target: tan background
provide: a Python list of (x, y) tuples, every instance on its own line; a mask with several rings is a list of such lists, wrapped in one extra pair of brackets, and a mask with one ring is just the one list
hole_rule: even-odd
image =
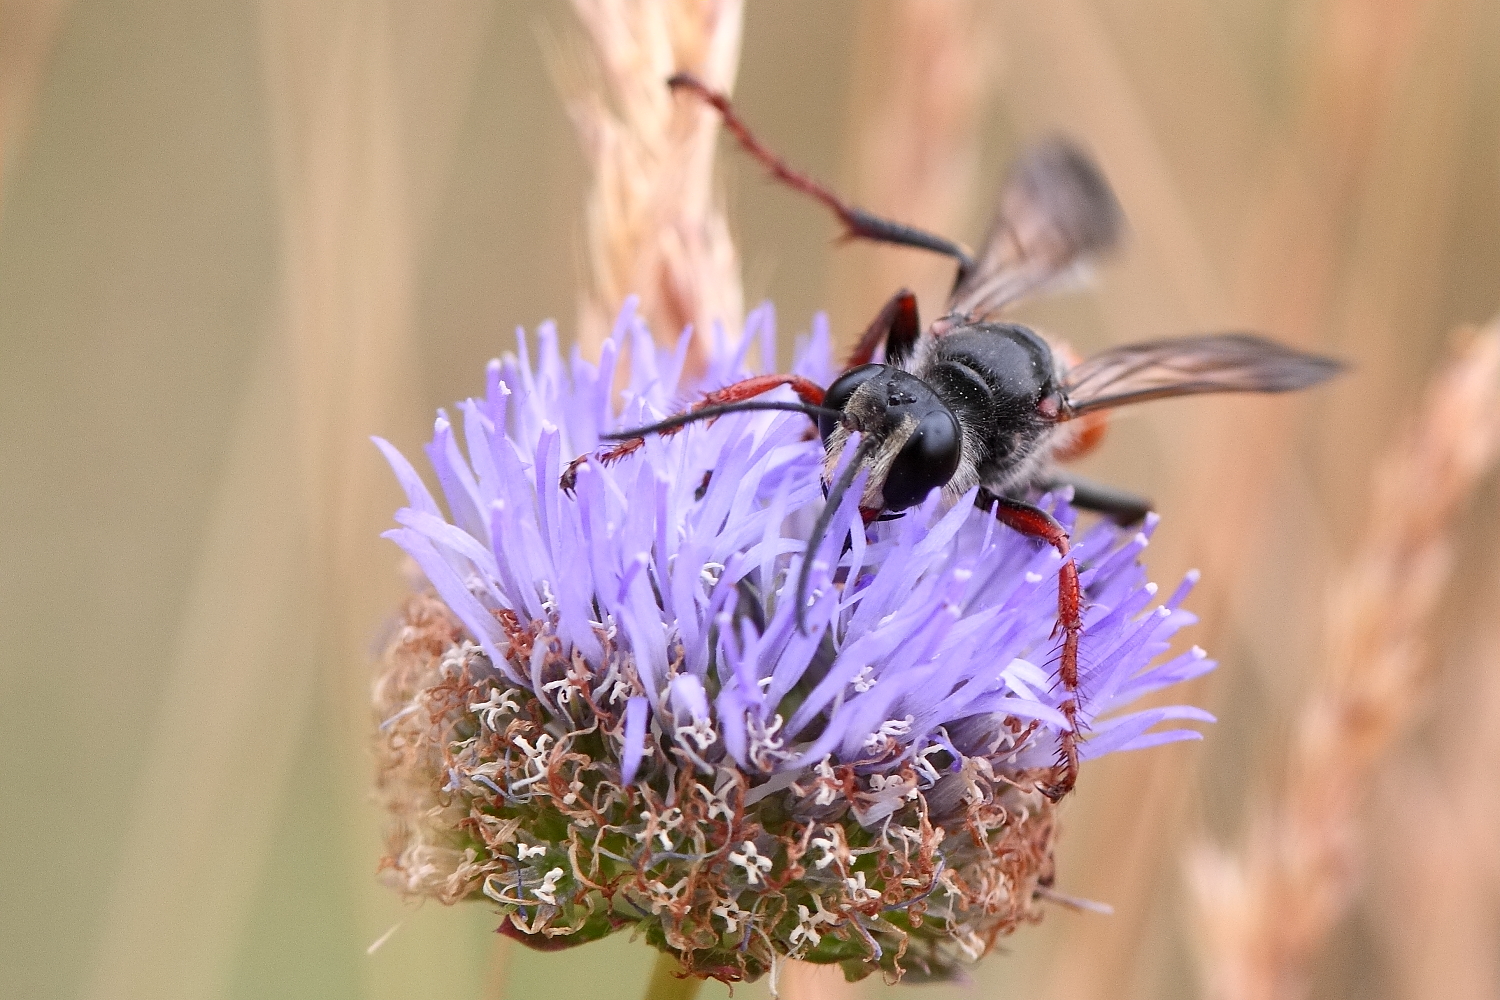
[[(375, 537), (400, 501), (364, 436), (378, 432), (415, 455), (436, 407), (480, 390), (484, 361), (513, 345), (513, 326), (576, 314), (585, 170), (542, 53), (571, 37), (570, 13), (559, 3), (5, 3), (0, 13), (0, 854), (0, 995), (18, 997), (634, 996), (650, 957), (623, 937), (554, 957), (497, 949), (485, 907), (405, 911), (374, 880), (379, 824), (366, 799), (367, 656), (401, 587), (395, 548)], [(1194, 607), (1210, 621), (1193, 632), (1224, 664), (1194, 695), (1222, 715), (1206, 742), (1092, 765), (1069, 808), (1060, 889), (1116, 904), (1114, 918), (1057, 911), (977, 969), (978, 990), (931, 989), (924, 996), (1197, 996), (1180, 848), (1204, 832), (1233, 843), (1317, 664), (1324, 581), (1357, 539), (1372, 457), (1402, 420), (1457, 323), (1487, 321), (1500, 307), (1500, 7), (1492, 0), (1266, 3), (1243, 0), (1011, 0), (983, 6), (973, 188), (956, 196), (952, 236), (976, 239), (1003, 164), (1020, 137), (1063, 128), (1092, 146), (1117, 184), (1135, 228), (1131, 255), (1104, 273), (1099, 293), (1046, 302), (1026, 315), (1084, 348), (1178, 331), (1248, 325), (1349, 358), (1357, 370), (1334, 388), (1292, 400), (1182, 401), (1131, 414), (1087, 471), (1158, 498), (1165, 521), (1150, 563), (1165, 584), (1196, 564), (1208, 574)], [(1492, 480), (1463, 521), (1457, 575), (1436, 630), (1443, 672), (1370, 807), (1368, 884), (1315, 970), (1320, 994), (1493, 996), (1500, 981), (1496, 782), (1500, 717), (1496, 491)], [(882, 154), (881, 99), (907, 38), (888, 3), (750, 1), (738, 90), (742, 111), (794, 162), (867, 198)], [(831, 222), (730, 155), (723, 170), (751, 304), (769, 296), (790, 335), (826, 306), (841, 338), (860, 327), (901, 275), (932, 294), (943, 274), (918, 256), (830, 244)], [(399, 920), (403, 924), (373, 957), (365, 947)]]

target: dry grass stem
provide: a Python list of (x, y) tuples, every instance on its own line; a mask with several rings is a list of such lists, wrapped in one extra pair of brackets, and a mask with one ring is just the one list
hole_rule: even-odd
[(71, 5), (71, 0), (31, 0), (6, 4), (6, 26), (0, 33), (0, 199), (16, 164), (19, 149), (24, 146), (56, 39)]
[(1191, 865), (1211, 995), (1226, 1000), (1269, 1000), (1302, 996), (1307, 965), (1347, 906), (1354, 885), (1359, 813), (1380, 760), (1421, 704), (1430, 673), (1426, 631), (1449, 574), (1451, 522), (1495, 458), (1500, 442), (1500, 329), (1477, 335), (1430, 387), (1416, 425), (1385, 458), (1375, 474), (1370, 523), (1355, 558), (1329, 592), (1324, 672), (1302, 713), (1292, 743), (1284, 786), (1276, 802), (1254, 818), (1243, 855), (1237, 858), (1209, 846), (1198, 849)]
[(574, 0), (574, 6), (591, 44), (591, 66), (562, 73), (572, 115), (594, 178), (587, 205), (587, 246), (592, 283), (581, 304), (580, 341), (585, 351), (596, 353), (625, 297), (640, 295), (641, 311), (656, 337), (671, 341), (689, 324), (704, 335), (716, 321), (737, 336), (743, 309), (738, 259), (714, 186), (713, 169), (718, 122), (701, 103), (675, 97), (664, 82), (676, 70), (692, 71), (716, 89), (732, 90), (737, 67), (743, 14), (741, 0)]
[[(417, 2), (347, 6), (265, 0), (262, 25), (278, 186), (283, 274), (280, 335), (289, 342), (296, 448), (306, 497), (307, 537), (298, 554), (309, 575), (314, 647), (322, 681), (338, 708), (316, 719), (333, 746), (335, 772), (349, 777), (329, 789), (347, 834), (343, 877), (355, 896), (361, 937), (371, 940), (403, 915), (368, 873), (379, 851), (377, 818), (368, 790), (368, 649), (401, 589), (391, 570), (392, 553), (369, 543), (389, 518), (388, 471), (366, 435), (418, 419), (411, 377), (419, 358), (415, 321), (421, 228), (435, 207), (480, 49), (485, 13), (470, 1), (433, 10)], [(431, 918), (414, 921), (361, 968), (364, 998), (458, 990), (459, 973)], [(412, 64), (401, 57), (416, 51), (431, 57), (430, 65)]]
[[(1370, 892), (1360, 906), (1383, 954), (1392, 996), (1404, 1000), (1438, 996), (1451, 1000), (1480, 1000), (1500, 996), (1500, 952), (1493, 944), (1500, 936), (1500, 860), (1494, 847), (1500, 824), (1500, 787), (1493, 778), (1500, 770), (1500, 706), (1500, 621), (1490, 612), (1500, 605), (1500, 520), (1492, 503), (1466, 522), (1465, 563), (1488, 578), (1471, 582), (1469, 593), (1457, 592), (1442, 616), (1451, 629), (1443, 656), (1441, 688), (1419, 734), (1423, 745), (1382, 771), (1376, 788), (1372, 811), (1382, 819), (1370, 832)], [(1484, 495), (1494, 497), (1494, 485)]]
[[(1500, 790), (1493, 777), (1500, 769), (1500, 726), (1451, 725), (1453, 715), (1444, 712), (1439, 724), (1438, 749), (1430, 759), (1405, 761), (1382, 776), (1375, 806), (1383, 820), (1373, 833), (1372, 855), (1400, 861), (1372, 868), (1374, 922), (1390, 958), (1393, 993), (1402, 1000), (1441, 996), (1448, 1000), (1481, 1000), (1500, 996), (1500, 953), (1493, 945), (1500, 933), (1500, 861), (1493, 847), (1500, 824)], [(1445, 667), (1445, 688), (1459, 700), (1444, 699), (1464, 717), (1493, 723), (1500, 715), (1500, 622), (1494, 618), (1478, 623), (1485, 630), (1467, 656), (1456, 656)], [(1500, 573), (1480, 596), (1479, 608), (1500, 604)], [(1492, 572), (1496, 565), (1494, 545), (1488, 547), (1486, 565)]]
[[(866, 95), (858, 103), (851, 190), (857, 202), (868, 209), (934, 232), (957, 237), (979, 230), (985, 220), (971, 217), (994, 206), (976, 203), (975, 190), (982, 136), (981, 121), (993, 90), (1000, 58), (998, 27), (993, 8), (968, 0), (935, 5), (917, 0), (903, 0), (866, 19), (873, 24), (857, 60), (856, 94)], [(953, 282), (953, 263), (944, 257), (897, 248), (879, 248), (856, 261), (841, 256), (831, 293), (849, 300), (840, 303), (870, 314), (900, 287), (912, 288), (930, 312), (940, 304)], [(858, 331), (850, 328), (843, 335), (853, 338)]]
[[(280, 295), (246, 392), (182, 636), (133, 828), (125, 839), (120, 887), (89, 996), (210, 997), (226, 992), (296, 759), (310, 724), (334, 747), (330, 771), (343, 779), (291, 807), (334, 811), (350, 839), (324, 880), (361, 893), (359, 938), (370, 941), (391, 925), (398, 904), (371, 884), (376, 824), (366, 785), (366, 643), (399, 589), (388, 569), (392, 556), (369, 542), (388, 517), (388, 478), (366, 436), (412, 411), (413, 205), (423, 174), (413, 171), (406, 127), (418, 120), (427, 139), (461, 107), (474, 22), (457, 6), (442, 17), (408, 4), (368, 7), (265, 0), (259, 22), (278, 200)], [(452, 958), (433, 948), (430, 960), (392, 961), (427, 933), (419, 923), (364, 964), (363, 997), (458, 989)], [(420, 105), (393, 56), (396, 38), (446, 53), (442, 73), (428, 73)], [(332, 691), (338, 711), (320, 717), (316, 712), (320, 688)]]
[[(1451, 138), (1425, 135), (1405, 146), (1388, 126), (1409, 95), (1412, 62), (1397, 36), (1411, 17), (1353, 23), (1321, 9), (1311, 12), (1287, 127), (1241, 106), (1258, 96), (1238, 86), (1233, 58), (1218, 63), (1220, 77), (1196, 86), (1191, 98), (1146, 101), (1154, 79), (1159, 97), (1184, 79), (1174, 62), (1168, 79), (1142, 67), (1160, 53), (1161, 31), (1132, 28), (1128, 4), (1067, 2), (1040, 10), (1033, 5), (1006, 6), (1008, 33), (1015, 35), (1013, 85), (1026, 116), (1082, 131), (1100, 154), (1132, 217), (1135, 240), (1106, 291), (1105, 308), (1116, 338), (1129, 340), (1185, 329), (1246, 325), (1310, 349), (1327, 349), (1330, 328), (1367, 341), (1359, 324), (1335, 325), (1334, 316), (1370, 313), (1348, 305), (1343, 243), (1350, 232), (1368, 232), (1366, 218), (1442, 180), (1418, 171), (1394, 191), (1360, 183), (1409, 149), (1438, 147)], [(1201, 406), (1201, 418), (1176, 422), (1160, 444), (1164, 466), (1154, 474), (1172, 526), (1151, 562), (1166, 573), (1196, 565), (1205, 575), (1192, 603), (1206, 624), (1193, 638), (1211, 649), (1223, 647), (1232, 604), (1242, 603), (1246, 579), (1293, 514), (1306, 516), (1285, 497), (1287, 480), (1299, 479), (1296, 406), (1256, 404), (1253, 420), (1247, 403), (1228, 400)], [(1072, 845), (1090, 894), (1136, 917), (1087, 926), (1055, 968), (1053, 995), (1115, 997), (1123, 981), (1152, 982), (1166, 960), (1165, 920), (1151, 924), (1142, 915), (1163, 905), (1184, 807), (1197, 787), (1188, 769), (1143, 757), (1112, 764), (1112, 781), (1075, 806)], [(1279, 580), (1317, 572), (1320, 526), (1310, 517), (1295, 565), (1275, 570)], [(1343, 115), (1371, 124), (1385, 141), (1348, 138), (1326, 120)], [(1386, 277), (1377, 288), (1405, 310), (1423, 284)], [(1373, 450), (1353, 428), (1330, 440), (1361, 460)], [(1196, 16), (1190, 9), (1163, 20), (1173, 34), (1188, 31)], [(1434, 254), (1412, 251), (1413, 271), (1432, 272)], [(1358, 359), (1362, 374), (1390, 362), (1370, 351)], [(1378, 424), (1381, 412), (1350, 405), (1355, 420)], [(1266, 669), (1295, 675), (1297, 664), (1281, 657)], [(1382, 247), (1405, 258), (1405, 240), (1386, 237)], [(1095, 7), (1112, 10), (1113, 30), (1103, 31)], [(1199, 52), (1222, 42), (1210, 32)], [(1393, 345), (1390, 360), (1410, 356)]]

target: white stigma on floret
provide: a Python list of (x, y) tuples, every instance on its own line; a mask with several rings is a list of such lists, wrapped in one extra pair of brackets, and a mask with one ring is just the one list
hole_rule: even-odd
[(928, 787), (937, 783), (941, 776), (935, 767), (928, 758), (933, 754), (947, 749), (941, 744), (933, 743), (914, 756), (913, 765)]
[(901, 720), (888, 720), (881, 723), (877, 730), (864, 740), (863, 747), (866, 751), (874, 752), (878, 751), (889, 742), (895, 742), (911, 733), (912, 725), (915, 718), (911, 715), (907, 715)]
[(557, 888), (557, 884), (565, 875), (564, 869), (558, 867), (550, 870), (544, 877), (540, 885), (534, 890), (534, 894), (540, 901), (552, 905), (556, 905), (555, 893)]
[(717, 734), (713, 727), (711, 720), (706, 717), (694, 720), (691, 725), (676, 727), (675, 733), (680, 743), (685, 739), (692, 739), (700, 752), (717, 741)]
[(680, 808), (671, 807), (653, 818), (651, 813), (643, 811), (640, 816), (647, 824), (646, 828), (636, 835), (636, 840), (643, 843), (654, 835), (659, 839), (662, 851), (672, 850), (673, 844), (670, 834), (681, 828), (684, 818)]
[(516, 714), (520, 713), (520, 705), (514, 696), (514, 691), (491, 688), (485, 701), (469, 705), (469, 711), (475, 713), (484, 727), (497, 732), (500, 728), (500, 716), (505, 713)]
[(768, 724), (764, 724), (752, 717), (747, 720), (747, 728), (751, 738), (749, 750), (749, 757), (756, 767), (769, 772), (779, 761), (787, 759), (790, 755), (782, 749), (784, 742), (777, 734), (784, 722), (783, 716), (777, 713)]
[(815, 867), (822, 870), (837, 862), (841, 872), (853, 861), (853, 857), (847, 846), (843, 830), (836, 826), (829, 825), (824, 828), (827, 836), (811, 839), (811, 846), (823, 852), (823, 856), (814, 862)]
[(741, 922), (753, 916), (749, 911), (742, 910), (732, 900), (711, 908), (711, 913), (724, 919), (726, 926), (726, 932), (732, 934), (737, 932)]
[(876, 890), (866, 886), (865, 872), (857, 872), (855, 876), (843, 878), (843, 882), (850, 895), (852, 902), (856, 905), (880, 899), (881, 894)]
[(548, 694), (553, 694), (559, 707), (569, 704), (577, 688), (572, 680), (565, 678), (560, 680), (547, 683), (543, 685), (543, 693)]
[(699, 783), (693, 783), (691, 791), (702, 795), (706, 802), (707, 812), (707, 818), (711, 820), (721, 818), (732, 821), (734, 814), (733, 809), (721, 791), (714, 791)]
[(797, 904), (798, 923), (788, 935), (788, 944), (794, 949), (801, 950), (804, 944), (809, 948), (816, 948), (821, 940), (821, 933), (816, 929), (822, 925), (830, 925), (838, 923), (838, 916), (824, 908), (821, 898), (815, 894), (811, 896), (816, 910), (809, 910), (807, 905)]
[(646, 883), (650, 896), (649, 903), (654, 914), (660, 914), (662, 910), (674, 906), (681, 896), (687, 884), (687, 878), (685, 877), (669, 887), (659, 880), (651, 880)]
[(478, 652), (479, 647), (469, 641), (465, 640), (458, 645), (451, 647), (443, 653), (439, 666), (439, 671), (445, 676), (453, 676), (458, 674), (464, 669), (473, 653)]
[(838, 781), (832, 767), (830, 757), (825, 756), (814, 768), (817, 790), (814, 800), (816, 806), (827, 806), (832, 804), (838, 797), (842, 791), (842, 786)]
[(770, 872), (773, 863), (771, 859), (760, 855), (756, 846), (752, 841), (746, 840), (743, 844), (744, 852), (732, 852), (729, 857), (732, 864), (742, 868), (745, 872), (748, 883), (753, 886), (762, 884), (764, 875)]

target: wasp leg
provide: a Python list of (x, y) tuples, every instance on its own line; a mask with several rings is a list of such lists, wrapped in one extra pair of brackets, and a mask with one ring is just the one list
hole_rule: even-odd
[(1082, 627), (1082, 599), (1076, 562), (1070, 555), (1070, 540), (1067, 532), (1057, 520), (1040, 508), (981, 488), (975, 502), (983, 509), (990, 509), (1001, 523), (1029, 537), (1041, 540), (1053, 546), (1064, 559), (1058, 578), (1058, 606), (1057, 629), (1063, 636), (1057, 671), (1065, 696), (1059, 708), (1069, 725), (1060, 737), (1059, 758), (1052, 783), (1039, 789), (1055, 802), (1074, 788), (1079, 770), (1078, 735), (1078, 650)]
[(902, 289), (887, 302), (863, 334), (848, 360), (845, 371), (869, 363), (878, 347), (883, 343), (885, 347), (884, 363), (897, 366), (908, 356), (920, 335), (920, 326), (915, 295), (907, 289)]
[[(707, 394), (686, 412), (691, 413), (708, 407), (744, 401), (784, 385), (790, 386), (803, 403), (813, 406), (822, 405), (825, 389), (810, 380), (800, 376), (787, 374), (771, 374), (748, 378)], [(560, 487), (569, 494), (575, 490), (577, 470), (593, 457), (606, 465), (616, 462), (640, 449), (645, 444), (645, 436), (639, 436), (626, 439), (591, 456), (587, 453), (579, 456), (569, 463), (560, 477)], [(682, 427), (672, 427), (656, 432), (664, 438), (680, 431)]]
[(1042, 489), (1048, 491), (1064, 486), (1072, 487), (1074, 506), (1097, 513), (1103, 514), (1122, 527), (1127, 527), (1138, 523), (1153, 510), (1152, 502), (1136, 494), (1065, 471), (1054, 471), (1042, 485)]
[(963, 247), (951, 240), (910, 226), (885, 219), (846, 203), (829, 189), (805, 174), (792, 168), (780, 157), (760, 142), (739, 117), (725, 95), (710, 88), (691, 74), (679, 73), (667, 79), (668, 87), (687, 91), (714, 107), (722, 117), (725, 126), (750, 156), (762, 164), (775, 179), (817, 200), (835, 214), (845, 226), (849, 236), (932, 251), (952, 257), (959, 263), (959, 282), (973, 270), (974, 260)]

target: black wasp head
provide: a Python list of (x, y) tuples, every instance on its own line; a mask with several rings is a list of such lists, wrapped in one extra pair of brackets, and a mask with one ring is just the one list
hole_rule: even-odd
[[(868, 364), (847, 371), (830, 386), (825, 395), (824, 407), (843, 412), (859, 429), (879, 442), (870, 465), (886, 468), (881, 486), (883, 511), (901, 511), (922, 501), (932, 489), (946, 485), (958, 468), (962, 452), (962, 433), (957, 419), (930, 386), (915, 376), (888, 365)], [(826, 445), (842, 425), (828, 416), (819, 418), (820, 431)], [(840, 448), (844, 439), (840, 434), (833, 445)]]

